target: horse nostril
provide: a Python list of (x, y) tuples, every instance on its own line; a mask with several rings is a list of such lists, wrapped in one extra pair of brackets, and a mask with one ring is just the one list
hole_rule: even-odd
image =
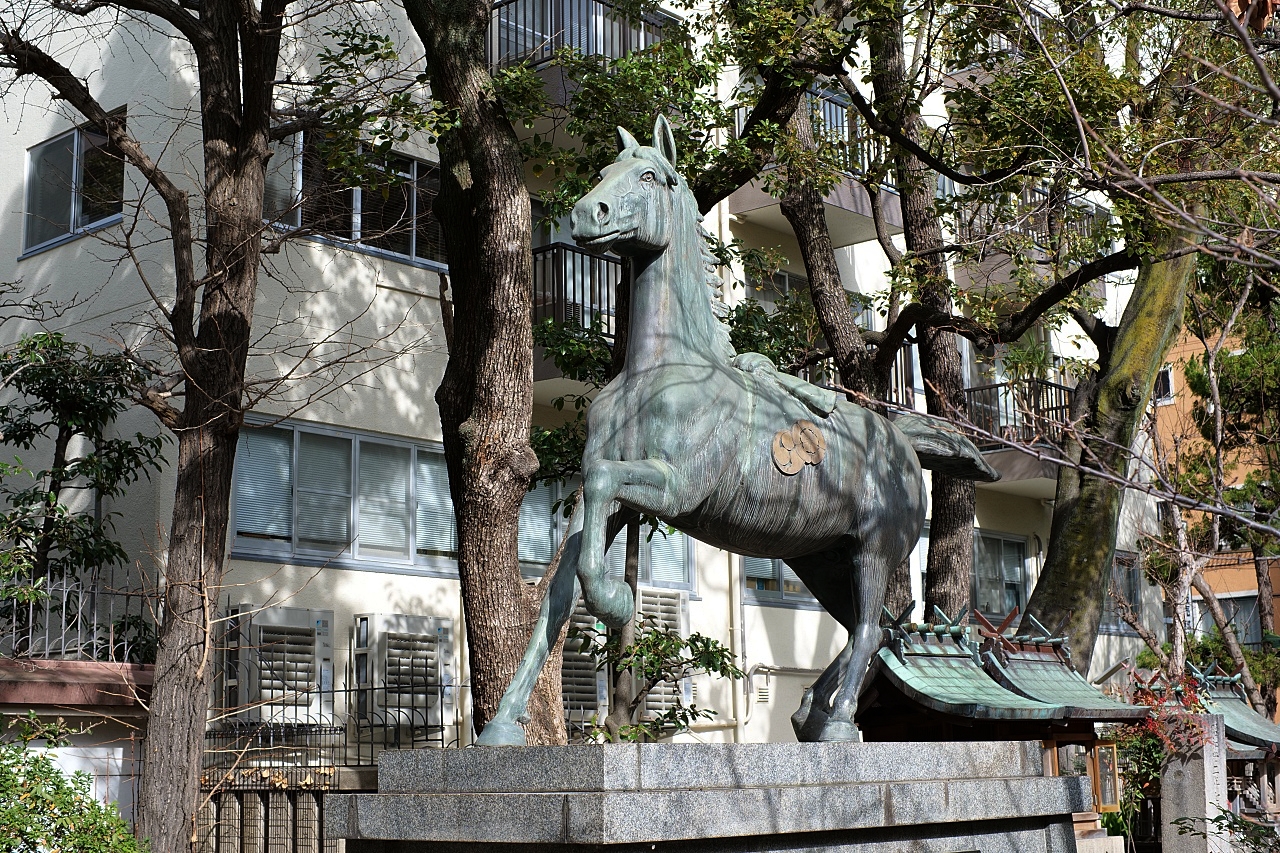
[(597, 202), (595, 218), (596, 218), (597, 222), (602, 224), (608, 220), (609, 214), (609, 206), (604, 202)]

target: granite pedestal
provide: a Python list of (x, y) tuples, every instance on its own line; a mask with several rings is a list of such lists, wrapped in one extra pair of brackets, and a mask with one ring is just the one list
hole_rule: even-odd
[(1087, 779), (1044, 777), (1039, 743), (897, 743), (805, 744), (662, 744), (398, 751), (381, 755), (377, 794), (336, 794), (325, 797), (326, 836), (347, 839), (347, 853), (539, 853), (550, 850), (751, 853), (822, 851), (829, 853), (1063, 853), (1075, 850), (1071, 814), (1091, 808)]

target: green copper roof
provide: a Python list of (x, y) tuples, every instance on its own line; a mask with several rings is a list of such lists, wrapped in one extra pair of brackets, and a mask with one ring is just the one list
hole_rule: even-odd
[(1066, 718), (1089, 720), (1096, 722), (1118, 722), (1144, 718), (1148, 713), (1146, 708), (1125, 703), (1108, 697), (1091, 685), (1052, 649), (1021, 649), (1006, 655), (984, 654), (987, 670), (991, 676), (1003, 686), (1022, 696), (1048, 704), (1064, 706)]
[(1029, 699), (1006, 690), (989, 677), (975, 661), (972, 654), (950, 640), (930, 640), (903, 643), (904, 663), (888, 648), (880, 648), (876, 664), (888, 679), (911, 700), (940, 713), (975, 719), (994, 720), (1025, 720), (1046, 721), (1064, 718), (1066, 708)]
[(1262, 759), (1266, 757), (1267, 750), (1253, 746), (1254, 745), (1243, 744), (1228, 738), (1227, 742), (1228, 754), (1228, 758), (1232, 760), (1251, 760)]
[(1245, 701), (1232, 691), (1217, 689), (1208, 692), (1205, 698), (1206, 710), (1210, 713), (1223, 714), (1228, 737), (1233, 740), (1272, 751), (1280, 751), (1280, 727), (1253, 710)]

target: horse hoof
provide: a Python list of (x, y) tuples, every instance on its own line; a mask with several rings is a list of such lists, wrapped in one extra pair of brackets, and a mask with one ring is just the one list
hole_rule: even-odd
[(797, 711), (792, 714), (790, 718), (792, 726), (798, 740), (803, 742), (805, 729), (811, 713), (813, 701), (813, 692), (812, 688), (807, 688), (804, 692), (801, 704)]
[(474, 743), (478, 746), (525, 746), (527, 742), (524, 729), (516, 723), (496, 720), (490, 720)]
[(816, 740), (825, 743), (862, 743), (861, 733), (853, 722), (829, 719), (823, 727)]

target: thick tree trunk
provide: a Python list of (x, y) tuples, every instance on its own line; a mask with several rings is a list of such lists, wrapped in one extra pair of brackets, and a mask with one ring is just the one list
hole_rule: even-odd
[[(268, 161), (271, 95), (279, 46), (278, 25), (270, 4), (264, 4), (262, 25), (267, 33), (243, 25), (239, 8), (223, 2), (205, 6), (205, 18), (215, 38), (199, 52), (204, 162), (206, 282), (197, 281), (183, 266), (192, 252), (177, 250), (177, 297), (171, 318), (178, 358), (185, 375), (184, 408), (173, 427), (178, 439), (175, 496), (165, 577), (164, 606), (145, 749), (138, 831), (154, 851), (184, 851), (194, 842), (198, 781), (215, 659), (213, 621), (221, 588), (230, 523), (229, 506), (259, 268), (266, 165)], [(193, 317), (198, 292), (198, 321)]]
[[(1158, 370), (1163, 366), (1165, 355), (1181, 324), (1183, 304), (1195, 267), (1194, 254), (1167, 261), (1141, 264), (1137, 281), (1111, 345), (1100, 355), (1101, 374), (1097, 379), (1093, 405), (1085, 424), (1086, 439), (1082, 459), (1125, 477), (1134, 435), (1147, 406)], [(1026, 612), (1051, 629), (1062, 623), (1071, 643), (1076, 667), (1087, 672), (1102, 615), (1102, 607), (1113, 558), (1123, 491), (1117, 484), (1064, 465), (1059, 468), (1058, 487), (1046, 562)], [(1153, 254), (1158, 256), (1183, 247), (1189, 236), (1178, 232), (1163, 232), (1154, 238)], [(1024, 619), (1021, 631), (1031, 631), (1030, 623)]]
[(141, 785), (139, 835), (150, 839), (151, 850), (184, 850), (194, 839), (194, 818), (208, 704), (216, 661), (212, 623), (221, 589), (229, 527), (229, 505), (260, 256), (260, 241), (267, 144), (265, 112), (257, 134), (241, 137), (234, 146), (206, 135), (206, 176), (211, 226), (206, 230), (208, 267), (225, 273), (204, 288), (198, 328), (186, 327), (175, 335), (179, 358), (186, 374), (184, 409), (177, 429), (178, 453), (174, 504), (165, 577), (164, 616), (160, 630)]
[[(187, 851), (194, 840), (199, 771), (203, 752), (207, 710), (215, 664), (213, 623), (223, 572), (228, 512), (236, 439), (223, 418), (214, 418), (212, 427), (193, 426), (179, 433), (175, 502), (165, 576), (164, 617), (160, 631), (141, 782), (138, 836), (149, 839), (151, 850)], [(201, 407), (189, 404), (194, 421)]]
[[(1260, 544), (1254, 543), (1251, 548), (1257, 582), (1258, 598), (1258, 616), (1265, 643), (1266, 634), (1275, 634), (1274, 592), (1270, 574), (1271, 557), (1266, 555)], [(1268, 685), (1263, 694), (1268, 719), (1274, 719), (1277, 711), (1277, 701), (1275, 685)]]
[[(532, 414), (531, 255), (530, 206), (517, 139), (508, 117), (493, 93), (484, 53), (490, 6), (486, 1), (451, 4), (409, 0), (405, 10), (423, 43), (433, 95), (457, 113), (458, 125), (440, 137), (441, 189), (435, 205), (449, 256), (456, 320), (448, 365), (437, 395), (459, 538), (459, 568), (469, 644), (474, 719), (478, 732), (492, 716), (526, 649), (538, 611), (539, 592), (522, 581), (517, 562), (518, 510), (538, 463), (528, 441)], [(544, 671), (529, 705), (528, 743), (563, 743), (566, 739), (560, 698), (559, 671)]]
[(1270, 574), (1270, 559), (1260, 544), (1256, 543), (1251, 546), (1252, 558), (1255, 570), (1258, 595), (1258, 603), (1257, 608), (1261, 632), (1275, 634), (1274, 592)]
[[(809, 281), (810, 292), (817, 320), (833, 356), (841, 382), (846, 388), (878, 399), (882, 398), (888, 383), (888, 377), (879, 378), (872, 375), (870, 357), (843, 287), (825, 215), (822, 196), (812, 184), (806, 180), (789, 176), (786, 191), (781, 200), (781, 210), (791, 226), (798, 241)], [(810, 111), (807, 102), (794, 112), (788, 126), (802, 148), (812, 151), (815, 147)]]
[[(925, 590), (926, 614), (936, 606), (952, 619), (969, 603), (973, 553), (973, 521), (976, 496), (974, 483), (934, 472), (932, 476), (932, 501)], [(934, 209), (936, 176), (919, 158), (896, 146), (892, 157), (900, 197), (909, 271), (917, 285), (918, 301), (927, 308), (949, 315), (952, 309), (949, 280), (945, 266), (941, 226)], [(903, 10), (892, 10), (870, 37), (872, 82), (878, 112), (914, 142), (921, 142), (923, 121), (912, 95), (904, 48)], [(946, 418), (965, 417), (963, 360), (954, 333), (926, 327), (919, 330), (920, 363), (928, 413)]]

